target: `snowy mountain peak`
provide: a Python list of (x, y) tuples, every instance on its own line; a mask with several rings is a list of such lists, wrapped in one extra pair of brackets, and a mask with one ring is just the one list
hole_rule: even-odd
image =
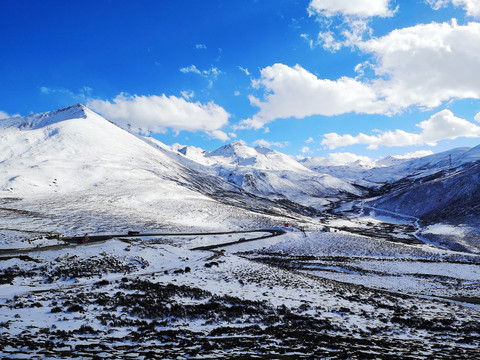
[(114, 183), (122, 183), (128, 180), (133, 182), (140, 181), (166, 183), (171, 190), (178, 186), (164, 179), (176, 176), (180, 177), (183, 170), (178, 163), (142, 139), (122, 129), (79, 103), (60, 110), (0, 121), (0, 157), (0, 162), (3, 166), (0, 175), (0, 192), (41, 193), (79, 191), (103, 186), (107, 187)]
[(247, 146), (245, 142), (241, 141), (237, 141), (232, 143), (225, 145), (221, 147), (207, 155), (209, 157), (213, 157), (236, 158), (242, 158), (244, 159), (254, 157), (258, 154), (253, 148)]
[(376, 167), (386, 167), (391, 166), (405, 162), (412, 159), (411, 158), (394, 156), (390, 155), (376, 161), (375, 163)]
[(54, 111), (29, 115), (24, 117), (16, 117), (0, 120), (0, 128), (8, 128), (15, 127), (21, 129), (37, 129), (63, 121), (74, 119), (85, 119), (88, 117), (100, 117), (96, 113), (79, 103), (68, 107)]
[(247, 167), (251, 167), (260, 170), (284, 170), (309, 172), (309, 170), (292, 158), (287, 155), (271, 149), (263, 147), (258, 147), (254, 148), (247, 146), (245, 142), (241, 141), (239, 141), (225, 145), (204, 156), (220, 165), (227, 165)]

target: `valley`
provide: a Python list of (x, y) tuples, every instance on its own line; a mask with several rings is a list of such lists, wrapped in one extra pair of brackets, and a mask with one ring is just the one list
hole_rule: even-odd
[[(366, 168), (354, 163), (343, 167), (314, 168), (267, 148), (251, 148), (242, 142), (226, 145), (211, 153), (168, 146), (119, 128), (80, 104), (53, 112), (0, 121), (0, 340), (0, 358), (59, 359), (85, 358), (202, 359), (318, 359), (453, 359), (478, 358), (480, 343), (480, 259), (478, 210), (475, 206), (479, 149), (457, 149), (449, 153), (399, 161), (391, 165)], [(78, 244), (85, 235), (93, 240)]]

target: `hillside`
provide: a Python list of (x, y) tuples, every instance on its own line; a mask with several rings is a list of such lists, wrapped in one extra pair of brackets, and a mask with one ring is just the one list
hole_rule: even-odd
[(391, 211), (416, 216), (427, 222), (442, 222), (459, 223), (467, 221), (480, 227), (480, 208), (479, 204), (480, 196), (479, 186), (480, 180), (480, 164), (474, 162), (473, 166), (447, 171), (442, 171), (427, 177), (420, 177), (408, 184), (404, 181), (395, 188), (395, 182), (391, 191), (372, 202), (374, 206)]
[[(298, 203), (304, 206), (321, 209), (333, 202), (346, 198), (360, 196), (363, 191), (348, 182), (333, 176), (312, 171), (290, 157), (277, 151), (263, 147), (251, 148), (241, 141), (222, 146), (214, 151), (202, 153), (192, 148), (193, 155), (189, 156), (188, 148), (182, 148), (188, 158), (214, 169), (216, 174), (248, 193), (272, 199), (285, 200)], [(199, 160), (199, 154), (203, 154)]]
[[(55, 219), (63, 213), (70, 214), (72, 220), (62, 221), (66, 233), (82, 231), (87, 226), (88, 218), (97, 216), (103, 218), (102, 227), (116, 227), (128, 218), (139, 226), (190, 226), (197, 227), (224, 226), (226, 218), (232, 218), (232, 222), (242, 223), (243, 219), (257, 218), (261, 221), (267, 221), (263, 215), (253, 215), (247, 210), (219, 202), (212, 198), (211, 194), (221, 194), (226, 191), (235, 193), (236, 189), (220, 178), (209, 176), (186, 167), (143, 139), (124, 130), (81, 105), (75, 105), (57, 111), (0, 121), (0, 161), (2, 168), (0, 175), (0, 197), (11, 205), (1, 212), (22, 211), (23, 207), (34, 207), (47, 228), (54, 228)], [(235, 203), (244, 204), (241, 193)], [(197, 214), (195, 223), (191, 219), (191, 213)], [(27, 215), (25, 219), (26, 229), (30, 228)], [(252, 200), (252, 206), (265, 206)], [(41, 207), (42, 201), (50, 206)]]
[[(475, 358), (479, 347), (480, 247), (459, 222), (479, 219), (477, 186), (480, 176), (478, 164), (464, 159), (476, 159), (476, 149), (457, 150), (459, 157), (445, 162), (445, 154), (377, 168), (389, 182), (372, 184), (370, 189), (356, 187), (348, 181), (309, 169), (283, 153), (260, 147), (252, 148), (241, 142), (226, 145), (212, 152), (188, 146), (168, 146), (155, 139), (132, 134), (79, 104), (53, 112), (0, 120), (0, 313), (0, 358), (99, 358), (103, 357), (174, 358), (390, 358)], [(429, 218), (429, 228), (419, 227)]]

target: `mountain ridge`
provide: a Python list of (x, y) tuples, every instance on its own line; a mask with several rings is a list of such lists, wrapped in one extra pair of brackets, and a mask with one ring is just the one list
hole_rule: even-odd
[(91, 115), (100, 116), (82, 104), (78, 103), (68, 107), (52, 111), (44, 112), (21, 117), (19, 116), (12, 117), (0, 120), (0, 127), (6, 128), (17, 127), (21, 129), (37, 129), (57, 123), (62, 121), (74, 119), (84, 119)]
[[(118, 126), (79, 103), (66, 108), (39, 114), (0, 120), (0, 163), (4, 171), (0, 175), (0, 190), (4, 193), (42, 193), (84, 191), (97, 187), (108, 189), (113, 186), (129, 187), (133, 184), (155, 184), (165, 192), (178, 191), (178, 184), (183, 187), (182, 193), (192, 196), (208, 196), (222, 202), (240, 203), (245, 207), (263, 202), (262, 208), (288, 203), (322, 211), (341, 201), (369, 196), (367, 189), (380, 189), (381, 198), (374, 205), (393, 211), (400, 210), (422, 216), (407, 198), (416, 199), (416, 187), (422, 185), (425, 189), (429, 183), (445, 181), (451, 172), (463, 170), (480, 160), (480, 146), (472, 148), (459, 148), (415, 159), (401, 159), (393, 165), (367, 168), (360, 160), (335, 167), (322, 167), (324, 173), (310, 169), (289, 156), (275, 150), (263, 147), (251, 148), (243, 140), (224, 145), (211, 152), (198, 148), (178, 145), (168, 146), (155, 139), (140, 136)], [(394, 197), (394, 190), (398, 195), (400, 190), (404, 192), (403, 200)], [(442, 191), (438, 187), (430, 186), (433, 192)], [(459, 199), (456, 203), (463, 204), (466, 200)], [(429, 214), (435, 214), (436, 209), (432, 208)], [(439, 202), (440, 206), (445, 206), (445, 202)], [(458, 194), (468, 195), (459, 190)]]

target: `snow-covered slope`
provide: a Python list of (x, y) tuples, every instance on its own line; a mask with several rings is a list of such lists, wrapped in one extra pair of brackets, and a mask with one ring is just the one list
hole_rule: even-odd
[(431, 175), (437, 172), (464, 166), (466, 164), (480, 160), (480, 146), (473, 148), (457, 148), (443, 152), (426, 156), (411, 158), (399, 156), (388, 156), (373, 162), (359, 160), (351, 162), (335, 162), (330, 159), (324, 158), (306, 158), (300, 162), (310, 169), (323, 174), (329, 174), (359, 185), (370, 187), (376, 187), (381, 186), (386, 183), (392, 183), (404, 178), (409, 179), (414, 179)]
[(183, 174), (180, 166), (141, 140), (81, 105), (76, 105), (58, 111), (1, 121), (0, 144), (0, 160), (3, 170), (0, 176), (0, 190), (16, 193), (67, 192), (86, 189), (107, 183), (131, 181), (148, 178), (179, 179)]
[[(224, 178), (231, 183), (252, 194), (277, 200), (286, 200), (313, 207), (320, 208), (334, 200), (347, 195), (360, 195), (361, 191), (346, 181), (326, 174), (320, 174), (309, 169), (290, 157), (277, 151), (263, 147), (250, 148), (244, 142), (240, 141), (223, 146), (212, 152), (205, 154), (201, 163), (206, 164), (215, 169), (216, 174)], [(186, 156), (190, 157), (187, 151)], [(196, 155), (200, 154), (196, 150)]]
[(363, 175), (363, 179), (379, 183), (394, 182), (404, 178), (408, 178), (413, 179), (423, 177), (434, 174), (440, 171), (462, 166), (473, 161), (480, 160), (480, 150), (467, 148), (456, 148), (447, 151), (419, 158), (404, 161), (390, 166), (373, 168), (367, 171)]
[[(161, 151), (159, 143), (156, 147), (144, 139), (124, 130), (83, 106), (79, 104), (61, 110), (19, 118), (0, 120), (0, 202), (4, 199), (22, 199), (22, 203), (17, 203), (11, 211), (20, 211), (25, 202), (30, 201), (29, 208), (36, 208), (39, 214), (50, 212), (39, 217), (50, 227), (49, 221), (62, 213), (62, 222), (69, 222), (67, 214), (74, 214), (72, 221), (88, 223), (84, 218), (94, 216), (103, 217), (115, 227), (126, 221), (144, 224), (170, 224), (219, 228), (241, 226), (243, 219), (253, 217), (248, 211), (227, 205), (213, 199), (211, 194), (221, 196), (223, 191), (229, 191), (241, 198), (241, 194), (235, 193), (233, 186), (220, 178), (213, 178), (184, 165), (168, 154), (168, 150)], [(113, 225), (113, 218), (120, 219)]]
[(475, 163), (474, 165), (464, 170), (437, 172), (435, 175), (419, 178), (407, 183), (403, 183), (395, 187), (386, 194), (372, 201), (373, 206), (392, 211), (422, 218), (429, 221), (445, 221), (449, 222), (463, 218), (464, 221), (468, 219), (480, 227), (480, 208), (478, 205), (480, 202), (480, 163)]
[(171, 146), (171, 149), (183, 155), (187, 158), (192, 160), (203, 165), (211, 165), (213, 162), (209, 160), (206, 156), (209, 152), (201, 148), (193, 146), (189, 146), (183, 145), (176, 143)]
[(240, 141), (223, 146), (216, 150), (206, 155), (206, 157), (218, 165), (226, 165), (250, 167), (260, 170), (273, 170), (305, 172), (308, 172), (308, 169), (290, 157), (277, 151), (263, 147), (250, 148), (244, 142)]
[(370, 182), (362, 180), (366, 171), (372, 168), (372, 164), (367, 163), (360, 161), (356, 161), (348, 163), (340, 163), (334, 162), (329, 159), (322, 157), (316, 157), (312, 158), (306, 158), (301, 161), (301, 164), (313, 171), (322, 174), (327, 174), (355, 184), (368, 187), (372, 185)]

